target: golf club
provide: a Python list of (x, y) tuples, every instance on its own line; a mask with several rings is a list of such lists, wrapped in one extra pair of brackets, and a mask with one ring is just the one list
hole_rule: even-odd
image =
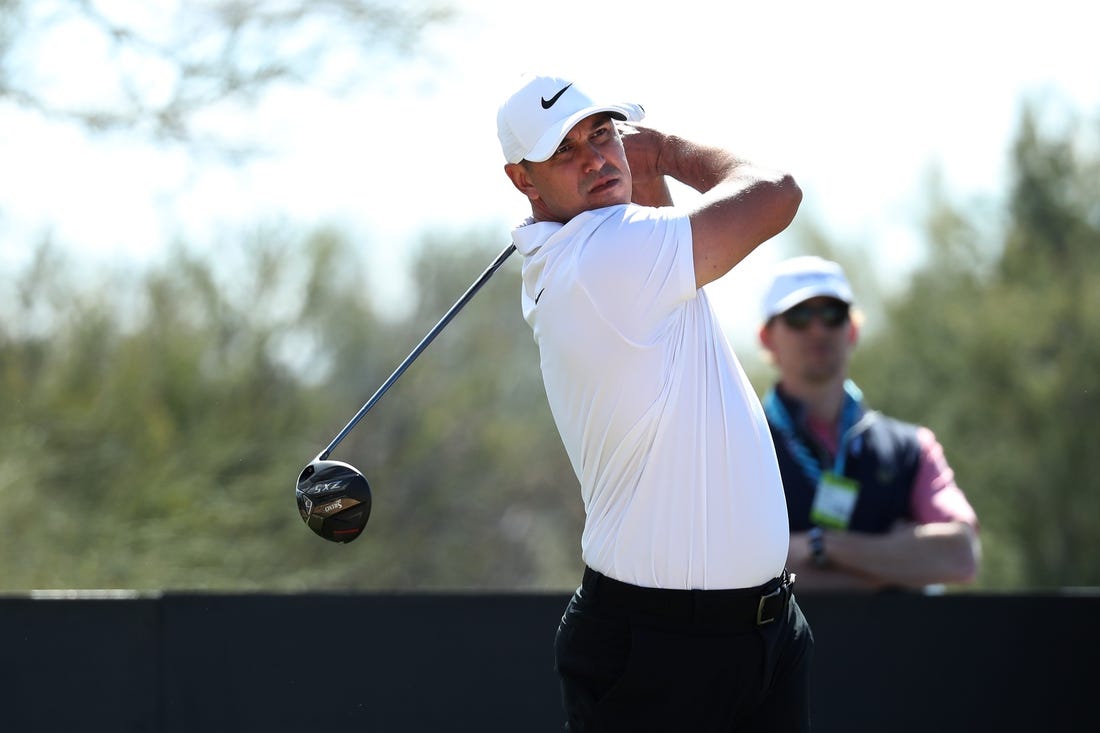
[(304, 468), (297, 480), (295, 495), (302, 519), (315, 533), (327, 540), (343, 543), (350, 542), (360, 535), (369, 518), (371, 509), (371, 494), (369, 486), (363, 474), (349, 464), (329, 459), (330, 454), (452, 319), (469, 301), (513, 252), (516, 246), (510, 243), (434, 326), (321, 453)]

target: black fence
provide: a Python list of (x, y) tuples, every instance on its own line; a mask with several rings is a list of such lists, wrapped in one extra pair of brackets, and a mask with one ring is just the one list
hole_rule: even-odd
[[(568, 594), (203, 595), (90, 597), (78, 594), (0, 596), (0, 728), (11, 733), (64, 731), (164, 733), (362, 731), (389, 733), (488, 731), (539, 733), (563, 729), (552, 655), (553, 635)], [(875, 595), (799, 594), (799, 601), (815, 632), (814, 730), (826, 733), (1081, 730), (1100, 730), (1100, 715), (1092, 698), (1100, 689), (1100, 594), (1067, 592), (1042, 595)]]

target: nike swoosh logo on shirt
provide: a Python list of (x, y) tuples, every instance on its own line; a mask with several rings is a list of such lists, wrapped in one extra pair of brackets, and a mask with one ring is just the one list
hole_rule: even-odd
[(550, 109), (555, 104), (565, 91), (571, 87), (573, 83), (569, 83), (548, 100), (544, 98), (540, 98), (543, 109)]

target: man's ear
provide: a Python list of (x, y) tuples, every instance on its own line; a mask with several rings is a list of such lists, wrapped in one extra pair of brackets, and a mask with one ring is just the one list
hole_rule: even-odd
[(525, 166), (518, 164), (507, 163), (504, 167), (504, 171), (516, 188), (531, 200), (534, 201), (538, 199), (539, 195)]
[(772, 344), (772, 334), (768, 323), (765, 323), (760, 326), (758, 333), (758, 338), (761, 345), (770, 352), (773, 351)]
[(858, 343), (860, 332), (860, 327), (855, 319), (850, 319), (847, 337), (848, 344), (853, 347)]

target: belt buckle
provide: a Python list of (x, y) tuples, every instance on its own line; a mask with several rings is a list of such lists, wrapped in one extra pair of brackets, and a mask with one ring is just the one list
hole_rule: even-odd
[(763, 617), (765, 606), (768, 599), (781, 595), (786, 589), (785, 583), (781, 583), (775, 590), (760, 597), (756, 617), (756, 625), (759, 626), (774, 622), (776, 617), (772, 617), (765, 619)]

